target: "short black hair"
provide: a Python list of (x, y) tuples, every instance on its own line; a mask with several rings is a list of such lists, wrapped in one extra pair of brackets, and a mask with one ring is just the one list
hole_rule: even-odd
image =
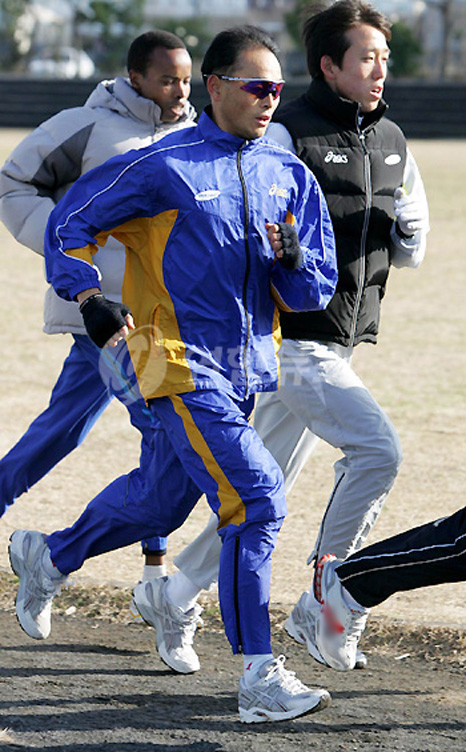
[(208, 76), (213, 73), (227, 74), (232, 72), (238, 57), (244, 50), (254, 48), (265, 48), (271, 51), (278, 59), (279, 53), (279, 48), (275, 41), (261, 28), (251, 25), (240, 25), (223, 31), (215, 36), (205, 54), (201, 67), (201, 72), (205, 81)]
[(154, 49), (158, 48), (171, 49), (186, 49), (186, 46), (182, 39), (170, 32), (163, 30), (153, 30), (144, 33), (136, 38), (130, 46), (127, 57), (127, 70), (136, 72), (145, 75), (150, 62), (150, 57)]
[(369, 25), (381, 31), (388, 42), (391, 38), (391, 23), (385, 15), (368, 3), (361, 0), (338, 0), (329, 7), (324, 3), (313, 5), (311, 12), (304, 20), (302, 35), (307, 57), (307, 64), (309, 72), (312, 78), (323, 78), (321, 67), (321, 60), (324, 55), (328, 55), (337, 66), (341, 68), (345, 53), (350, 46), (347, 36), (347, 32), (354, 27), (362, 25)]

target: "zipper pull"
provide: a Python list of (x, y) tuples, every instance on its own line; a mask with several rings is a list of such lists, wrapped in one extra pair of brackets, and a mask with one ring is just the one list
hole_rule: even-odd
[(365, 140), (366, 140), (365, 133), (359, 129), (358, 134), (361, 145), (363, 152), (366, 156), (367, 150)]

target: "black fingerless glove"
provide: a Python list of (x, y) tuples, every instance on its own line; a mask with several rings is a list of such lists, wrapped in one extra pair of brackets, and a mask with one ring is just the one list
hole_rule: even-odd
[(297, 232), (291, 224), (283, 222), (277, 222), (280, 231), (283, 250), (283, 256), (277, 259), (286, 270), (294, 270), (300, 267), (303, 261), (302, 253)]
[(84, 300), (80, 305), (80, 309), (86, 330), (90, 338), (99, 348), (103, 348), (108, 340), (126, 324), (125, 316), (131, 312), (124, 304), (114, 302), (106, 299), (102, 293), (97, 293)]

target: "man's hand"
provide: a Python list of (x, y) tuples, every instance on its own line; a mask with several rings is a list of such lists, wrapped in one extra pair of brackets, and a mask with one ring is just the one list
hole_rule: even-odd
[(106, 345), (114, 346), (123, 338), (127, 336), (129, 329), (135, 328), (130, 311), (124, 304), (114, 302), (106, 299), (98, 288), (97, 291), (86, 291), (77, 296), (86, 330), (90, 338), (100, 349)]
[(428, 221), (422, 204), (414, 198), (408, 195), (403, 187), (400, 187), (395, 190), (394, 197), (394, 210), (398, 234), (403, 238), (413, 237), (416, 231), (423, 230), (427, 231), (428, 227)]
[(266, 223), (267, 234), (273, 251), (276, 257), (285, 269), (292, 270), (296, 269), (301, 266), (303, 259), (298, 236), (296, 231), (292, 225), (284, 222), (274, 223)]

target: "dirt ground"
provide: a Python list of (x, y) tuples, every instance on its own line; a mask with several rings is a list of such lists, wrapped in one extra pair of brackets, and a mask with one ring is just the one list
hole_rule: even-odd
[[(56, 752), (100, 752), (101, 747), (118, 752), (221, 752), (268, 752), (272, 747), (288, 752), (356, 750), (366, 752), (463, 752), (466, 728), (464, 669), (466, 661), (465, 640), (458, 630), (432, 630), (389, 627), (378, 619), (363, 644), (369, 659), (368, 670), (339, 673), (318, 665), (283, 632), (284, 612), (273, 610), (274, 652), (287, 656), (287, 666), (309, 685), (325, 687), (332, 693), (332, 706), (316, 714), (280, 724), (240, 724), (237, 712), (237, 683), (242, 661), (230, 654), (215, 607), (205, 608), (205, 623), (196, 636), (196, 648), (201, 661), (201, 672), (188, 676), (175, 675), (160, 661), (154, 649), (153, 630), (144, 626), (125, 624), (120, 600), (129, 599), (128, 591), (78, 589), (78, 615), (67, 604), (77, 602), (70, 591), (55, 602), (52, 636), (44, 643), (29, 640), (16, 623), (11, 607), (0, 611), (1, 648), (0, 693), (0, 750), (39, 749)], [(113, 617), (98, 618), (90, 612), (110, 612), (115, 609)]]
[[(118, 475), (132, 469), (138, 462), (138, 437), (120, 405), (112, 404), (80, 447), (12, 507), (0, 521), (1, 628), (0, 708), (5, 726), (32, 748), (95, 751), (105, 742), (113, 750), (181, 750), (217, 752), (243, 749), (262, 750), (276, 741), (286, 749), (439, 750), (464, 749), (464, 670), (446, 660), (455, 651), (462, 656), (461, 631), (466, 626), (465, 584), (396, 595), (374, 611), (366, 636), (416, 634), (408, 649), (392, 641), (384, 653), (374, 644), (369, 671), (342, 675), (316, 668), (304, 652), (283, 636), (283, 649), (303, 680), (329, 687), (336, 701), (328, 711), (279, 728), (246, 728), (236, 722), (235, 705), (238, 664), (230, 655), (223, 634), (206, 627), (198, 637), (204, 671), (192, 677), (173, 677), (153, 655), (151, 631), (124, 624), (129, 589), (140, 577), (142, 562), (138, 545), (91, 560), (72, 579), (78, 586), (67, 594), (82, 602), (80, 586), (90, 593), (96, 584), (122, 586), (125, 600), (113, 608), (110, 622), (89, 623), (93, 615), (57, 616), (51, 640), (36, 644), (21, 633), (13, 614), (15, 582), (8, 574), (7, 543), (13, 529), (24, 527), (49, 532), (72, 524), (88, 500)], [(464, 186), (466, 182), (466, 142), (416, 142), (410, 144), (425, 180), (431, 211), (431, 230), (426, 260), (419, 270), (393, 271), (383, 306), (380, 341), (377, 347), (361, 346), (355, 355), (354, 367), (389, 414), (400, 435), (404, 456), (402, 469), (369, 542), (454, 511), (465, 504), (465, 398), (466, 342), (464, 323), (466, 276), (464, 257)], [(0, 223), (3, 326), (1, 330), (0, 457), (8, 451), (46, 404), (71, 342), (67, 336), (48, 337), (40, 332), (44, 284), (41, 258), (18, 245)], [(332, 464), (339, 454), (321, 444), (289, 495), (289, 512), (274, 557), (271, 607), (284, 618), (310, 580), (306, 564), (332, 484)], [(209, 515), (203, 500), (184, 527), (169, 539), (169, 571), (172, 557), (197, 534)], [(25, 132), (0, 130), (0, 162)], [(423, 639), (427, 633), (438, 648), (433, 660), (423, 658)]]

